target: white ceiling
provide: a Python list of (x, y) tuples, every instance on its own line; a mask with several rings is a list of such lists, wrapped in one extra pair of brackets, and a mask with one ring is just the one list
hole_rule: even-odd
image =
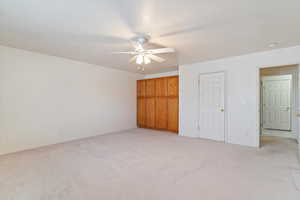
[(175, 70), (179, 64), (185, 64), (202, 61), (266, 50), (270, 49), (269, 44), (275, 42), (280, 42), (275, 48), (279, 48), (300, 45), (300, 0), (294, 0), (171, 0), (51, 0), (47, 1), (33, 0), (22, 1), (18, 0), (0, 0), (0, 44), (73, 59), (90, 63), (136, 72), (136, 64), (128, 64), (129, 56), (111, 54), (111, 52), (118, 51), (132, 50), (132, 46), (127, 40), (139, 33), (146, 33), (152, 36), (152, 45), (147, 48), (159, 46), (172, 47), (177, 50), (177, 54), (163, 55), (168, 60), (161, 64), (151, 64), (146, 66), (146, 73), (155, 73)]

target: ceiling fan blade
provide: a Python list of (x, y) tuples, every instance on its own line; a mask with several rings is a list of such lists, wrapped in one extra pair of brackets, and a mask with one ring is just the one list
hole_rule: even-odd
[(131, 63), (135, 61), (138, 55), (136, 55), (132, 57), (129, 61)]
[(157, 56), (155, 55), (149, 54), (146, 56), (153, 60), (160, 63), (165, 61), (165, 59)]
[(126, 54), (133, 55), (137, 55), (138, 53), (134, 51), (129, 51), (125, 52), (114, 52), (111, 54)]
[(175, 49), (171, 48), (160, 48), (158, 49), (154, 49), (146, 50), (147, 53), (152, 54), (158, 54), (167, 53), (171, 53), (175, 52)]

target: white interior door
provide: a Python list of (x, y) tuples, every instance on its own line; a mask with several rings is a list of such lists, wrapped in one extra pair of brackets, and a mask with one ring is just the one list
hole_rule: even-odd
[(210, 139), (221, 141), (225, 141), (225, 130), (224, 99), (225, 81), (224, 72), (219, 72), (217, 73), (201, 74), (199, 80), (199, 121), (198, 125), (200, 136), (201, 138), (205, 138)]
[(263, 90), (262, 93), (263, 124), (263, 128), (269, 129), (286, 130), (291, 130), (291, 93), (292, 75), (281, 75), (277, 76), (268, 76), (262, 77)]

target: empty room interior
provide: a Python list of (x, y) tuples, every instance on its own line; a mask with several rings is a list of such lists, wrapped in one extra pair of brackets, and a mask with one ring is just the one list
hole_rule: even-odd
[(0, 200), (187, 200), (300, 200), (300, 35), (300, 1), (242, 0), (219, 1), (215, 0), (187, 0), (183, 1), (161, 0), (66, 0), (36, 1), (0, 0)]

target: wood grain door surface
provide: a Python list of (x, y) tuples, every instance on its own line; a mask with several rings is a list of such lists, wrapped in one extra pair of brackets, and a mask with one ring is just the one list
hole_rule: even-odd
[(146, 127), (146, 105), (145, 98), (138, 98), (137, 103), (138, 104), (137, 109), (137, 119), (138, 127)]
[(168, 100), (168, 126), (167, 128), (168, 130), (178, 132), (178, 98), (174, 97), (169, 97)]
[(171, 77), (167, 77), (151, 79), (141, 80), (137, 80), (137, 121), (138, 127), (150, 128), (152, 129), (167, 130), (175, 132), (178, 132), (178, 76), (173, 76)]
[(160, 129), (165, 129), (165, 131), (168, 127), (168, 98), (166, 97), (156, 97), (156, 121), (155, 128)]

